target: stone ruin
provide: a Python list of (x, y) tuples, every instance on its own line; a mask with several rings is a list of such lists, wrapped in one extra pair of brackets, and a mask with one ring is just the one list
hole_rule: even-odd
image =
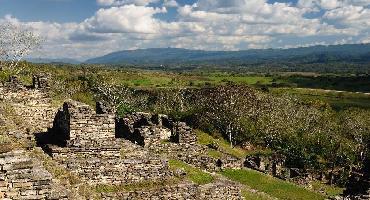
[(115, 118), (115, 114), (108, 112), (104, 112), (100, 104), (96, 112), (87, 105), (74, 101), (67, 101), (58, 112), (54, 120), (53, 126), (41, 143), (47, 144), (44, 148), (47, 153), (68, 169), (74, 172), (84, 180), (93, 184), (104, 183), (111, 183), (118, 184), (134, 182), (138, 182), (144, 180), (156, 180), (169, 178), (173, 175), (168, 168), (168, 161), (153, 156), (143, 148), (128, 141), (116, 137)]
[[(32, 85), (38, 85), (34, 82), (31, 86), (23, 85), (17, 76), (11, 76), (8, 82), (3, 83), (0, 87), (0, 100), (6, 102), (11, 103), (15, 115), (20, 116), (23, 120), (22, 124), (17, 124), (18, 130), (24, 129), (21, 132), (28, 132), (24, 130), (32, 128), (32, 132), (46, 132), (48, 127), (51, 127), (53, 122), (53, 118), (56, 112), (56, 108), (52, 106), (52, 101), (47, 92), (44, 91), (47, 89), (42, 86), (48, 85), (46, 77), (42, 76), (45, 83), (40, 85), (36, 88)], [(34, 77), (39, 77), (39, 75), (35, 75)]]
[(60, 188), (55, 188), (59, 186), (54, 181), (52, 175), (48, 171), (44, 169), (42, 165), (38, 160), (31, 158), (25, 150), (16, 150), (4, 153), (0, 153), (0, 199), (8, 200), (15, 199), (22, 199), (26, 200), (30, 199), (68, 199), (67, 197), (68, 195), (64, 192), (59, 192)]
[(158, 145), (165, 141), (181, 144), (195, 144), (197, 140), (196, 134), (192, 130), (189, 126), (182, 122), (174, 122), (167, 117), (169, 116), (157, 114), (155, 115), (148, 113), (137, 112), (126, 116), (117, 120), (117, 130), (116, 128), (117, 137), (122, 138), (129, 140), (134, 143), (146, 147)]
[[(174, 123), (166, 115), (153, 115), (146, 113), (134, 113), (120, 119), (115, 119), (115, 114), (98, 102), (96, 112), (87, 105), (74, 101), (65, 102), (56, 115), (53, 128), (48, 132), (49, 138), (44, 141), (49, 141), (54, 137), (54, 144), (45, 144), (44, 149), (52, 158), (90, 184), (127, 184), (145, 181), (160, 181), (173, 179), (176, 175), (169, 168), (168, 159), (174, 158), (204, 169), (212, 169), (206, 165), (211, 164), (214, 170), (216, 161), (206, 156), (206, 147), (196, 144), (196, 134), (184, 123)], [(172, 186), (167, 186), (158, 191), (138, 191), (121, 194), (107, 194), (103, 199), (136, 199), (141, 198), (150, 199), (150, 195), (166, 198), (166, 197), (184, 199), (208, 199), (212, 198), (225, 199), (240, 199), (240, 190), (238, 186), (228, 183), (215, 182), (211, 184), (199, 186), (195, 184), (189, 183)], [(215, 194), (211, 191), (220, 191)], [(161, 156), (164, 152), (167, 156)]]
[(32, 87), (36, 89), (41, 89), (46, 90), (50, 89), (49, 80), (49, 75), (45, 74), (39, 74), (37, 75), (33, 75), (33, 82)]
[[(46, 91), (49, 87), (46, 75), (34, 76), (32, 86), (23, 86), (16, 77), (12, 77), (10, 81), (0, 86), (0, 99), (12, 103), (15, 113), (24, 119), (24, 127), (33, 127), (32, 132), (37, 132), (37, 142), (52, 159), (66, 169), (79, 177), (82, 181), (91, 185), (104, 184), (114, 185), (127, 184), (133, 184), (145, 181), (157, 181), (170, 180), (178, 176), (169, 168), (168, 159), (177, 159), (199, 168), (215, 171), (220, 168), (216, 165), (217, 159), (207, 156), (207, 147), (196, 143), (197, 137), (191, 128), (182, 122), (174, 122), (166, 115), (142, 113), (133, 113), (118, 120), (113, 110), (106, 107), (101, 103), (97, 103), (96, 111), (83, 103), (72, 101), (66, 101), (60, 109), (54, 108)], [(0, 198), (17, 199), (71, 199), (65, 195), (54, 195), (54, 180), (37, 159), (24, 159), (30, 157), (26, 151), (0, 154)], [(102, 199), (151, 199), (153, 195), (166, 199), (241, 199), (240, 187), (233, 183), (216, 180), (213, 184), (199, 185), (187, 181), (168, 186), (164, 186), (155, 191), (138, 190), (116, 194), (102, 194)], [(242, 164), (241, 160), (234, 160), (231, 156), (223, 158), (224, 167), (241, 168)]]
[(244, 166), (264, 173), (270, 174), (270, 175), (284, 179), (291, 178), (290, 175), (290, 170), (285, 168), (284, 165), (285, 160), (284, 156), (274, 153), (276, 154), (268, 155), (253, 155), (247, 156), (245, 161), (244, 162)]
[(84, 142), (97, 142), (100, 140), (111, 139), (115, 139), (115, 115), (111, 113), (106, 113), (102, 112), (98, 113), (91, 109), (90, 106), (74, 101), (69, 101), (64, 103), (62, 108), (58, 110), (53, 123), (53, 127), (51, 131), (52, 135), (52, 140), (57, 140), (54, 142), (65, 143), (68, 141), (70, 145), (79, 146), (85, 145)]

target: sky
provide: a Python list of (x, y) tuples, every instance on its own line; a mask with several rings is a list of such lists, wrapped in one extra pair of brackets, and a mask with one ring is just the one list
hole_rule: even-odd
[(31, 30), (43, 38), (42, 48), (34, 52), (30, 57), (49, 58), (72, 58), (82, 61), (86, 59), (104, 55), (114, 51), (144, 48), (180, 48), (210, 50), (237, 50), (271, 48), (289, 48), (305, 46), (357, 43), (370, 43), (370, 0), (0, 0), (0, 23), (13, 23)]

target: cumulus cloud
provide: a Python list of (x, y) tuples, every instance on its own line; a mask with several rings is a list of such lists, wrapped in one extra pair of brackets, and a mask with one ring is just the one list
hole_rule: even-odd
[(351, 6), (363, 6), (365, 7), (370, 5), (370, 0), (298, 0), (297, 5), (299, 6), (297, 7), (314, 8), (319, 8), (328, 10), (337, 8), (342, 7)]
[[(12, 16), (7, 16), (0, 20), (10, 21), (30, 27), (47, 39), (44, 50), (40, 53), (41, 57), (68, 57), (82, 59), (103, 55), (110, 52), (126, 49), (157, 47), (172, 47), (213, 50), (234, 50), (252, 48), (291, 47), (318, 44), (340, 44), (348, 42), (352, 43), (369, 41), (370, 29), (369, 19), (370, 15), (369, 8), (370, 0), (299, 0), (296, 4), (290, 3), (272, 3), (266, 0), (199, 0), (194, 4), (180, 5), (174, 0), (97, 0), (98, 4), (105, 7), (98, 10), (94, 15), (79, 23), (25, 22), (21, 22)], [(165, 15), (170, 7), (175, 7), (178, 15), (169, 21), (158, 17), (158, 15)], [(325, 10), (321, 16), (306, 17), (311, 11)]]
[(125, 5), (120, 7), (114, 7), (103, 9), (98, 10), (96, 14), (92, 17), (84, 21), (83, 26), (88, 30), (93, 32), (104, 33), (125, 33), (129, 32), (144, 33), (150, 34), (157, 33), (159, 28), (159, 21), (153, 17), (154, 14), (167, 12), (165, 8), (157, 8), (141, 6), (129, 5)]
[(178, 7), (179, 5), (176, 0), (164, 0), (163, 3), (164, 6), (167, 7)]
[(360, 30), (364, 29), (368, 30), (370, 26), (370, 9), (365, 8), (360, 6), (354, 6), (350, 5), (350, 6), (334, 9), (329, 11), (325, 13), (324, 18), (332, 21), (337, 24), (339, 24), (348, 27), (355, 27)]
[(132, 4), (140, 6), (145, 6), (151, 3), (155, 3), (159, 1), (160, 0), (97, 0), (98, 5), (105, 6), (116, 6)]

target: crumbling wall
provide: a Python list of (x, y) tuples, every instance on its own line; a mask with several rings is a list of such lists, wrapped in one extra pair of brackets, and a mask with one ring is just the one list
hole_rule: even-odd
[(131, 142), (123, 140), (105, 140), (97, 144), (90, 143), (82, 147), (77, 147), (75, 146), (64, 148), (53, 146), (49, 146), (49, 152), (55, 160), (76, 174), (84, 180), (92, 184), (118, 184), (138, 182), (152, 180), (162, 180), (173, 176), (172, 172), (169, 169), (167, 160), (162, 159), (159, 157), (151, 154), (140, 146), (132, 144)]
[(252, 155), (247, 157), (244, 163), (244, 166), (249, 168), (269, 174), (270, 174), (277, 177), (284, 178), (290, 178), (290, 170), (284, 167), (285, 158), (281, 155), (277, 154), (274, 154), (270, 155)]
[(197, 136), (189, 126), (187, 126), (185, 122), (177, 122), (179, 123), (175, 123), (173, 127), (173, 134), (174, 142), (178, 143), (195, 144), (197, 140)]
[(53, 124), (52, 134), (59, 138), (73, 141), (73, 144), (78, 145), (83, 145), (88, 142), (95, 140), (99, 140), (110, 139), (115, 138), (115, 118), (114, 114), (109, 113), (97, 114), (87, 105), (76, 101), (72, 101), (65, 102), (62, 109), (59, 110), (54, 120), (54, 126)]
[(168, 118), (166, 115), (153, 115), (149, 113), (138, 112), (129, 115), (116, 121), (116, 136), (119, 138), (124, 138), (136, 144), (146, 147), (158, 144), (165, 140), (169, 140), (171, 138), (172, 132), (171, 130), (172, 128)]
[(11, 105), (15, 115), (23, 119), (23, 123), (19, 125), (18, 130), (25, 129), (31, 127), (33, 132), (46, 132), (52, 125), (53, 119), (55, 115), (57, 109), (52, 106), (51, 99), (48, 94), (47, 91), (33, 88), (30, 86), (25, 86), (19, 81), (17, 77), (11, 77), (9, 82), (5, 82), (0, 88), (0, 100)]
[(241, 195), (240, 188), (239, 186), (229, 182), (217, 182), (204, 185), (197, 185), (189, 183), (185, 183), (174, 185), (165, 186), (160, 188), (142, 190), (138, 190), (130, 192), (114, 193), (103, 193), (102, 196), (103, 199), (109, 199), (113, 200), (120, 199), (153, 199), (153, 197), (157, 197), (154, 199), (158, 199), (187, 200), (191, 199), (206, 200), (210, 199), (219, 200), (239, 200), (243, 199)]
[(183, 122), (175, 123), (171, 120), (166, 115), (162, 115), (158, 114), (154, 115), (147, 113), (138, 112), (129, 115), (116, 121), (117, 126), (116, 129), (116, 136), (120, 138), (124, 138), (142, 146), (148, 147), (153, 145), (157, 145), (164, 141), (169, 141), (177, 143), (195, 144), (197, 140), (196, 135), (189, 126), (188, 126)]
[(35, 89), (47, 90), (50, 89), (49, 79), (49, 75), (45, 74), (36, 74), (38, 75), (33, 75), (33, 82), (32, 87)]
[(67, 196), (61, 196), (53, 191), (53, 184), (52, 175), (42, 167), (42, 165), (36, 160), (31, 159), (24, 150), (19, 150), (0, 154), (0, 199), (63, 199), (67, 199)]

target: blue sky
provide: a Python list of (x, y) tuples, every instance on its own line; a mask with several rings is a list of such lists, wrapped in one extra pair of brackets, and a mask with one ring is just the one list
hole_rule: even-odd
[(235, 50), (261, 48), (286, 48), (302, 46), (354, 43), (370, 43), (370, 0), (0, 0), (0, 23), (11, 22), (31, 29), (45, 39), (43, 48), (32, 54), (33, 57), (66, 57), (82, 60), (119, 50), (158, 47), (172, 47), (211, 50)]

